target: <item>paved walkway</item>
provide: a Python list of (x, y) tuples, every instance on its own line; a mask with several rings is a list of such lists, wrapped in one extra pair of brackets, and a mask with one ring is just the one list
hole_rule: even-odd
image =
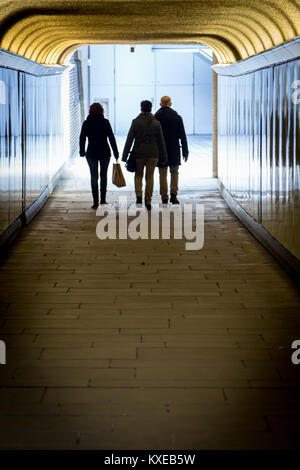
[[(7, 365), (0, 368), (0, 448), (195, 449), (299, 448), (299, 404), (300, 368), (291, 364), (291, 341), (300, 338), (299, 297), (294, 284), (274, 260), (234, 217), (215, 189), (182, 194), (182, 202), (191, 198), (205, 203), (205, 245), (201, 251), (185, 251), (183, 240), (101, 241), (95, 235), (97, 218), (90, 208), (90, 195), (84, 192), (70, 193), (61, 188), (54, 193), (42, 211), (17, 240), (0, 270), (1, 296), (0, 338), (7, 342)], [(111, 200), (115, 200), (117, 193), (110, 193)], [(133, 202), (133, 193), (127, 193)]]

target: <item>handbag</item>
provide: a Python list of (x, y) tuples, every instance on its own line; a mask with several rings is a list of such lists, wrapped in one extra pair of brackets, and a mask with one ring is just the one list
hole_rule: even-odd
[[(127, 171), (134, 173), (136, 170), (136, 149), (130, 152), (129, 157), (127, 161), (125, 166), (126, 166)], [(148, 124), (144, 132), (140, 142), (141, 144), (146, 135), (146, 133), (153, 119), (151, 119)]]
[(124, 178), (120, 163), (114, 163), (113, 166), (112, 179), (112, 183), (118, 187), (122, 187), (126, 186), (125, 178)]
[(136, 170), (136, 153), (135, 151), (131, 151), (128, 159), (126, 163), (126, 167), (127, 171), (134, 173)]

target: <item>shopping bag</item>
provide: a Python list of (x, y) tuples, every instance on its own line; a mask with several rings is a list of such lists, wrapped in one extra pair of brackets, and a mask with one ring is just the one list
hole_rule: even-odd
[(114, 163), (113, 166), (112, 179), (112, 183), (118, 187), (122, 187), (126, 186), (125, 178), (124, 177), (122, 172), (121, 165), (118, 163)]

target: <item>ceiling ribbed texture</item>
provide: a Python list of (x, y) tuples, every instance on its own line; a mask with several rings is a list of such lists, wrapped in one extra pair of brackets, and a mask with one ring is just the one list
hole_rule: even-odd
[(66, 1), (62, 0), (18, 0), (12, 1), (0, 0), (0, 47), (43, 64), (64, 64), (71, 51), (84, 44), (102, 43), (200, 43), (208, 45), (214, 50), (219, 63), (231, 63), (248, 57), (271, 48), (295, 37), (300, 34), (300, 0), (184, 0), (179, 1), (167, 0), (141, 0), (137, 1), (119, 0), (101, 0), (97, 1), (83, 0)]

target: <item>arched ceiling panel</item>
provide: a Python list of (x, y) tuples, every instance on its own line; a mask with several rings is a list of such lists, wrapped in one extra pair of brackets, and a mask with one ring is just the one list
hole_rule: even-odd
[(96, 43), (140, 43), (149, 42), (174, 43), (174, 42), (207, 44), (213, 49), (220, 63), (229, 63), (246, 58), (289, 40), (300, 34), (300, 0), (212, 0), (100, 0), (96, 1), (86, 0), (26, 0), (0, 1), (0, 47), (4, 49), (44, 64), (62, 64), (66, 62), (70, 52), (80, 45)]

